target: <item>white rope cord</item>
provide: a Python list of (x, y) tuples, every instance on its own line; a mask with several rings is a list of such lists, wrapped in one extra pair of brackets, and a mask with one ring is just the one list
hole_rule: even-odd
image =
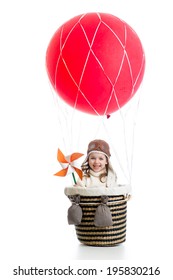
[[(106, 75), (108, 79), (112, 86), (112, 91), (105, 110), (105, 115), (107, 112), (107, 110), (113, 94), (114, 94), (115, 99), (118, 107), (118, 110), (121, 116), (123, 126), (124, 136), (124, 142), (125, 152), (127, 164), (129, 176), (129, 179), (128, 179), (130, 182), (131, 175), (129, 163), (128, 153), (127, 146), (127, 140), (126, 133), (125, 120), (120, 106), (119, 103), (115, 89), (115, 86), (121, 72), (123, 65), (125, 57), (125, 56), (128, 57), (127, 54), (126, 49), (125, 51), (127, 36), (126, 25), (124, 25), (124, 45), (122, 42), (119, 38), (114, 32), (108, 25), (104, 23), (107, 27), (114, 35), (117, 39), (124, 50), (121, 62), (119, 69), (118, 74), (115, 80), (114, 84), (113, 85), (108, 75)], [(124, 171), (124, 169), (123, 167), (116, 151), (114, 147), (114, 152), (118, 161), (120, 167), (124, 174), (127, 180), (127, 177)], [(129, 63), (130, 75), (131, 73), (131, 80), (132, 78), (132, 73), (131, 68)], [(105, 128), (107, 131), (106, 127), (105, 125)], [(132, 83), (133, 85), (133, 80)], [(108, 131), (107, 132), (108, 134)]]
[(58, 108), (56, 111), (57, 114), (58, 128), (60, 128), (61, 133), (62, 137), (61, 138), (64, 145), (66, 152), (67, 150), (67, 145), (66, 145), (67, 143), (65, 135), (63, 131), (64, 131), (63, 125), (62, 122), (62, 118), (66, 119), (65, 114), (65, 113), (62, 109), (60, 110), (61, 107), (59, 103), (59, 99), (57, 95), (56, 96), (53, 88), (49, 80), (48, 80), (50, 88), (53, 98), (55, 105), (55, 107), (59, 107)]
[[(100, 15), (101, 14), (97, 13), (99, 20), (98, 24), (94, 33), (91, 43), (90, 42), (84, 27), (81, 22), (82, 18), (84, 18), (86, 14), (82, 15), (78, 21), (76, 22), (67, 35), (63, 44), (62, 45), (63, 26), (61, 30), (60, 43), (60, 53), (57, 59), (55, 74), (55, 89), (57, 89), (56, 84), (56, 77), (60, 60), (61, 59), (71, 79), (77, 88), (77, 92), (73, 108), (72, 116), (70, 120), (71, 122), (71, 138), (72, 140), (73, 128), (73, 119), (77, 105), (79, 94), (81, 94), (84, 98), (88, 104), (93, 110), (98, 118), (100, 115), (87, 98), (84, 93), (81, 89), (81, 85), (86, 69), (90, 54), (92, 54), (108, 80), (112, 88), (110, 95), (105, 108), (104, 116), (107, 115), (108, 108), (113, 96), (114, 96), (119, 110), (118, 111), (121, 117), (123, 126), (124, 136), (124, 141), (125, 151), (129, 176), (126, 175), (120, 160), (116, 151), (114, 149), (114, 152), (121, 168), (127, 179), (128, 176), (128, 181), (132, 180), (131, 179), (132, 161), (131, 157), (131, 163), (129, 163), (127, 148), (127, 142), (125, 121), (119, 102), (115, 89), (115, 86), (117, 82), (122, 69), (125, 57), (129, 66), (129, 70), (132, 84), (132, 88), (131, 95), (133, 95), (135, 86), (137, 82), (144, 63), (144, 55), (142, 61), (140, 70), (137, 76), (135, 82), (133, 77), (132, 70), (126, 47), (127, 34), (125, 22), (121, 21), (124, 23), (124, 44), (120, 39), (116, 33), (102, 20)], [(115, 78), (114, 84), (111, 80), (97, 56), (94, 52), (92, 48), (99, 28), (103, 23), (114, 35), (123, 49), (124, 50), (123, 54), (119, 68), (118, 74)], [(80, 78), (79, 84), (75, 79), (70, 71), (66, 62), (63, 56), (63, 50), (65, 47), (67, 42), (70, 35), (78, 24), (79, 24), (83, 32), (87, 42), (89, 48)], [(101, 118), (101, 122), (102, 122), (106, 132), (108, 136), (109, 133), (105, 124), (103, 118)], [(134, 130), (132, 136), (134, 139)]]
[[(68, 67), (65, 60), (64, 60), (62, 52), (65, 47), (67, 41), (70, 35), (76, 26), (76, 25), (80, 24), (81, 19), (86, 15), (82, 15), (80, 18), (71, 29), (66, 38), (63, 45), (62, 44), (62, 40), (63, 26), (61, 30), (60, 45), (60, 52), (59, 56), (57, 60), (55, 74), (55, 90), (56, 88), (56, 77), (58, 69), (58, 65), (59, 65), (60, 58), (62, 58), (64, 64), (67, 70), (67, 71), (75, 85), (76, 85), (77, 89), (77, 96), (79, 93), (80, 92), (89, 105), (98, 116), (99, 114), (95, 108), (94, 108), (85, 95), (80, 88), (80, 85), (81, 84), (83, 75), (81, 75), (80, 83), (79, 86), (78, 84), (75, 80)], [(84, 74), (84, 70), (85, 70), (84, 68), (82, 73)], [(86, 69), (86, 64), (85, 67)], [(89, 52), (90, 54), (90, 51)], [(77, 100), (77, 97), (76, 98)]]

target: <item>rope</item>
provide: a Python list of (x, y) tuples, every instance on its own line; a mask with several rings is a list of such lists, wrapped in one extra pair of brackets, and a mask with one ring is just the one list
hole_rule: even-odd
[[(129, 70), (132, 83), (132, 87), (131, 96), (134, 92), (134, 88), (139, 77), (141, 72), (144, 61), (144, 56), (142, 61), (140, 70), (135, 81), (134, 82), (132, 71), (128, 54), (126, 50), (127, 32), (125, 22), (124, 25), (124, 42), (122, 42), (118, 36), (101, 18), (99, 13), (97, 13), (99, 20), (98, 24), (94, 33), (91, 43), (90, 42), (84, 27), (81, 22), (82, 18), (87, 14), (82, 15), (78, 21), (74, 25), (69, 32), (63, 43), (62, 42), (63, 30), (63, 26), (61, 30), (60, 43), (60, 53), (57, 59), (56, 67), (55, 72), (55, 90), (56, 88), (56, 77), (60, 60), (61, 59), (71, 79), (77, 88), (77, 92), (72, 112), (69, 120), (69, 116), (63, 112), (63, 110), (57, 99), (59, 112), (58, 116), (59, 120), (59, 125), (62, 132), (62, 135), (64, 146), (67, 146), (65, 142), (69, 141), (71, 148), (73, 145), (73, 134), (75, 133), (76, 139), (79, 139), (79, 135), (77, 136), (80, 132), (75, 130), (74, 132), (73, 128), (74, 120), (79, 94), (81, 94), (92, 109), (95, 113), (97, 117), (101, 117), (99, 121), (99, 124), (95, 132), (98, 132), (102, 124), (108, 138), (111, 140), (110, 134), (104, 121), (104, 118), (107, 114), (108, 108), (111, 101), (114, 96), (117, 105), (119, 114), (122, 122), (123, 132), (123, 137), (126, 159), (127, 163), (128, 175), (126, 173), (116, 150), (113, 143), (111, 143), (117, 160), (121, 170), (128, 181), (131, 183), (132, 163), (133, 159), (134, 141), (134, 137), (135, 119), (133, 122), (132, 140), (132, 144), (131, 159), (129, 159), (128, 153), (127, 136), (126, 125), (126, 121), (119, 103), (115, 88), (117, 82), (122, 69), (125, 58), (126, 58), (129, 66)], [(92, 53), (99, 66), (102, 70), (105, 76), (109, 82), (112, 88), (109, 98), (106, 105), (105, 112), (102, 118), (100, 115), (87, 98), (84, 93), (81, 89), (81, 85), (86, 69), (89, 57)], [(118, 74), (113, 83), (108, 75), (105, 70), (101, 62), (98, 58), (94, 52), (92, 48), (98, 31), (101, 24), (107, 27), (114, 35), (123, 49), (124, 50), (119, 68)], [(87, 42), (89, 48), (80, 78), (79, 82), (78, 84), (70, 70), (63, 56), (63, 51), (70, 35), (79, 23)], [(60, 112), (62, 115), (66, 122), (66, 126), (68, 137), (64, 134), (64, 128), (62, 124), (61, 119)], [(68, 124), (70, 121), (70, 129)], [(139, 102), (137, 108), (138, 110)], [(78, 121), (82, 121), (81, 119)]]

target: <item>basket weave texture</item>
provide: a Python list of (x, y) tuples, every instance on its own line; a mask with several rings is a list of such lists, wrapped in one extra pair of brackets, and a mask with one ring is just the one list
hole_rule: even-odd
[(124, 195), (117, 195), (113, 196), (108, 196), (109, 199), (107, 205), (110, 210), (112, 215), (113, 225), (105, 227), (96, 227), (94, 224), (94, 218), (96, 209), (101, 202), (101, 196), (80, 196), (80, 205), (82, 209), (83, 215), (82, 220), (80, 224), (75, 226), (77, 237), (80, 242), (86, 245), (95, 246), (114, 246), (124, 242), (126, 239), (126, 229), (127, 207), (127, 200)]

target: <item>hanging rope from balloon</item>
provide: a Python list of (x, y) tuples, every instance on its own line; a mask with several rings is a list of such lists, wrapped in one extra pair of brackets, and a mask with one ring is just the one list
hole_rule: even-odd
[[(127, 23), (116, 17), (110, 14), (100, 13), (88, 13), (74, 17), (59, 27), (53, 36), (48, 46), (46, 56), (46, 65), (47, 71), (52, 87), (60, 98), (58, 102), (60, 102), (59, 109), (60, 110), (59, 117), (64, 119), (66, 123), (66, 131), (70, 122), (71, 132), (72, 134), (73, 126), (73, 120), (76, 110), (96, 117), (105, 129), (108, 136), (109, 134), (108, 127), (105, 123), (105, 116), (109, 117), (119, 113), (122, 121), (126, 157), (128, 162), (126, 136), (125, 119), (121, 108), (134, 96), (140, 85), (143, 78), (145, 66), (145, 58), (143, 48), (139, 38), (133, 29)], [(63, 106), (60, 100), (64, 100), (72, 109), (71, 117), (69, 122), (68, 110)], [(128, 163), (129, 168), (129, 181), (131, 170), (130, 163)], [(117, 157), (120, 166), (122, 161)], [(64, 127), (61, 122), (61, 127)]]

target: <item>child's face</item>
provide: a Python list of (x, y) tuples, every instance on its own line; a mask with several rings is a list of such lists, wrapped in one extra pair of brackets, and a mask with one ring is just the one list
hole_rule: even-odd
[(95, 172), (99, 172), (103, 170), (105, 167), (107, 163), (107, 157), (103, 154), (95, 152), (94, 152), (90, 154), (89, 157), (89, 162), (88, 160), (90, 168)]

